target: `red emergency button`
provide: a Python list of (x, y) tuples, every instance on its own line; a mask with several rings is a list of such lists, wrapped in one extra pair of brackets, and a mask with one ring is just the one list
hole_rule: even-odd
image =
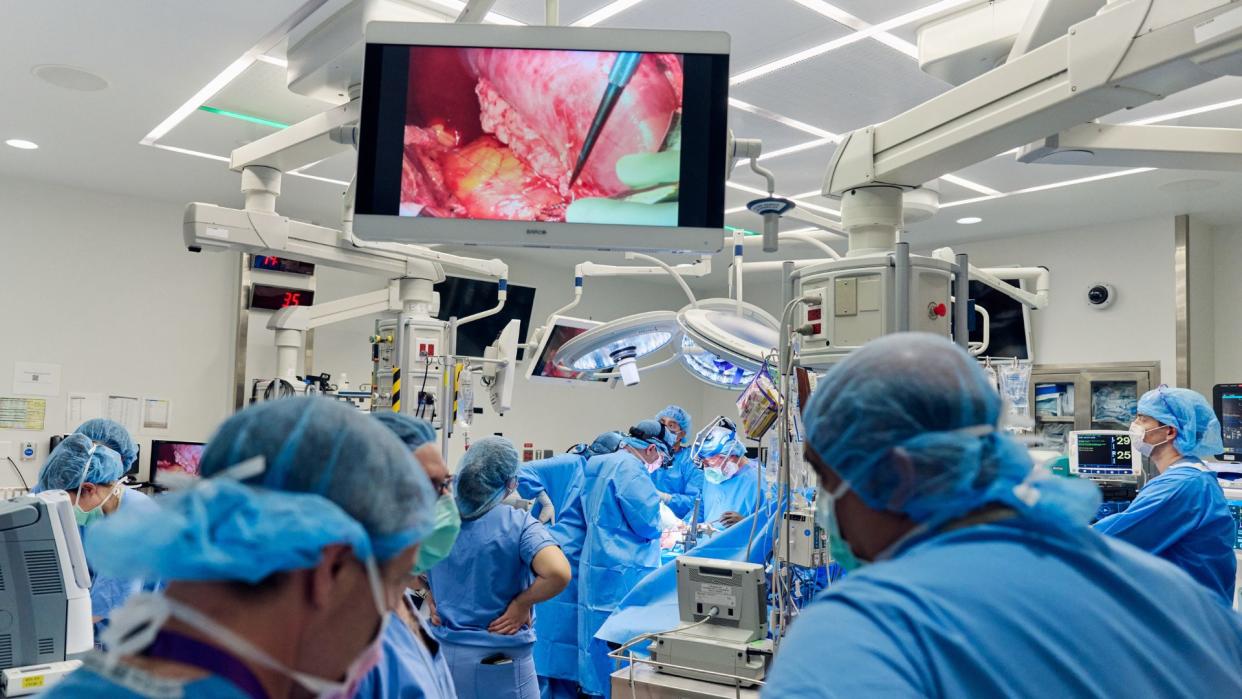
[(947, 316), (947, 308), (946, 304), (942, 303), (935, 306), (935, 312), (937, 316), (942, 317)]
[(938, 317), (942, 318), (946, 316), (948, 312), (947, 304), (941, 303), (938, 304), (933, 302), (928, 305), (928, 316), (930, 319), (934, 319)]

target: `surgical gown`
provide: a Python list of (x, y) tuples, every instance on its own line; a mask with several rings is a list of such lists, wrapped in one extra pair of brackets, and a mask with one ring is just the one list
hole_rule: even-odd
[(682, 518), (686, 517), (703, 490), (704, 478), (702, 469), (696, 466), (690, 456), (690, 449), (683, 447), (673, 455), (670, 467), (657, 469), (650, 474), (656, 489), (671, 496), (668, 506), (677, 517)]
[[(141, 580), (116, 578), (97, 574), (88, 556), (88, 567), (91, 571), (92, 579), (91, 592), (92, 617), (103, 617), (105, 621), (95, 624), (96, 641), (107, 624), (106, 619), (116, 609), (123, 605), (130, 596), (144, 589), (153, 589), (157, 586), (153, 583), (146, 585)], [(124, 511), (147, 512), (158, 510), (158, 505), (149, 496), (134, 489), (126, 489), (118, 505), (117, 513)], [(85, 537), (89, 534), (89, 530), (79, 532)]]
[(524, 499), (533, 499), (540, 492), (546, 492), (555, 507), (555, 522), (547, 528), (567, 558), (573, 578), (568, 586), (557, 596), (536, 606), (535, 629), (536, 639), (533, 653), (536, 670), (540, 677), (571, 681), (576, 685), (578, 676), (577, 657), (577, 633), (578, 599), (577, 569), (587, 529), (582, 514), (581, 498), (586, 460), (581, 456), (565, 454), (553, 458), (525, 463), (518, 472), (518, 491)]
[(749, 516), (757, 510), (762, 501), (758, 489), (761, 473), (761, 468), (758, 463), (752, 460), (747, 462), (734, 476), (720, 483), (705, 483), (702, 496), (702, 514), (701, 523), (718, 523), (725, 512), (735, 512), (745, 517)]
[(245, 691), (222, 677), (214, 675), (201, 679), (189, 681), (178, 681), (152, 675), (121, 663), (111, 669), (105, 668), (102, 653), (96, 652), (87, 656), (82, 667), (45, 692), (38, 695), (41, 699), (80, 699), (85, 696), (94, 699), (139, 699), (147, 697), (179, 697), (183, 699), (253, 699)]
[(1203, 469), (1201, 463), (1192, 461), (1176, 464), (1148, 483), (1125, 511), (1106, 517), (1093, 526), (1102, 533), (1124, 540), (1177, 566), (1217, 595), (1228, 607), (1233, 604), (1237, 560), (1233, 549), (1237, 534), (1237, 526), (1229, 511), (1226, 499), (1214, 473)]
[[(464, 699), (476, 696), (502, 698), (533, 695), (520, 691), (524, 686), (537, 696), (538, 691), (531, 651), (536, 635), (534, 627), (526, 624), (514, 635), (502, 635), (487, 630), (492, 621), (502, 615), (512, 600), (531, 585), (534, 579), (532, 563), (538, 552), (557, 544), (546, 529), (527, 512), (502, 504), (494, 507), (477, 519), (465, 521), (449, 556), (431, 569), (428, 576), (440, 623), (433, 630), (451, 669), (457, 694)], [(510, 662), (499, 664), (485, 662), (487, 658), (499, 653), (506, 656)]]
[(775, 658), (763, 697), (1242, 697), (1242, 617), (1218, 604), (1210, 593), (1168, 563), (1083, 527), (1047, 533), (1017, 519), (944, 532), (910, 546), (890, 560), (864, 567), (818, 597), (794, 621)]
[(586, 477), (587, 489), (583, 497), (584, 520), (590, 523), (579, 566), (579, 681), (585, 693), (608, 696), (608, 676), (613, 663), (607, 656), (607, 644), (594, 638), (595, 633), (629, 591), (660, 565), (659, 497), (645, 466), (637, 457), (624, 451), (593, 458), (587, 462)]
[(358, 699), (454, 699), (456, 695), (450, 669), (428, 622), (413, 603), (412, 596), (407, 592), (405, 602), (418, 623), (429, 644), (425, 644), (407, 625), (405, 621), (395, 613), (391, 615), (382, 640), (382, 661), (364, 678), (353, 697)]

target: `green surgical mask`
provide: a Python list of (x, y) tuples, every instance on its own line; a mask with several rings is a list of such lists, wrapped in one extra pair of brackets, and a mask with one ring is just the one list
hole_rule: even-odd
[(843, 539), (835, 515), (835, 501), (844, 494), (848, 488), (848, 484), (843, 482), (834, 493), (829, 493), (820, 488), (816, 498), (816, 525), (828, 533), (830, 554), (833, 560), (847, 572), (851, 572), (860, 568), (866, 564), (855, 555), (847, 542)]
[(425, 573), (449, 555), (461, 528), (461, 520), (455, 499), (450, 492), (438, 497), (436, 504), (436, 519), (433, 531), (421, 543), (413, 570), (414, 575)]

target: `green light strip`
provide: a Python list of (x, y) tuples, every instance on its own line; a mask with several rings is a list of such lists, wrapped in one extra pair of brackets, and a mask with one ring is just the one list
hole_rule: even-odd
[(760, 236), (761, 234), (757, 232), (742, 228), (731, 227), (726, 225), (724, 228), (730, 232), (736, 232), (741, 231), (746, 237)]
[(278, 129), (282, 129), (286, 128), (290, 125), (283, 123), (254, 116), (203, 105), (197, 109), (210, 113)]

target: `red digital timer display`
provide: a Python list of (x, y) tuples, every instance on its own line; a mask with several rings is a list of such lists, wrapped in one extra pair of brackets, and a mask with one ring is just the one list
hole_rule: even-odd
[(252, 259), (252, 269), (281, 272), (310, 276), (314, 274), (315, 266), (314, 264), (273, 256), (261, 255), (255, 255)]
[(254, 284), (252, 288), (250, 308), (272, 310), (293, 306), (309, 306), (313, 304), (314, 296), (314, 291), (259, 284)]

